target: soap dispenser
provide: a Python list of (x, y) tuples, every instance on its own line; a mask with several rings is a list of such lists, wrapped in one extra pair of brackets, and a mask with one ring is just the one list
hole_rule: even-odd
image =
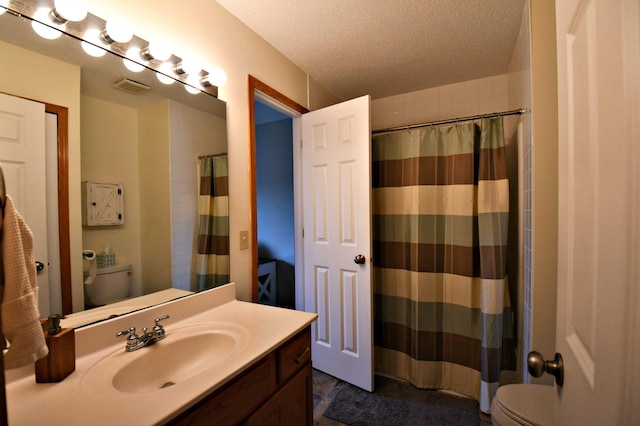
[(60, 315), (50, 315), (47, 319), (41, 321), (45, 337), (45, 341), (49, 351), (48, 355), (36, 361), (35, 366), (35, 375), (37, 383), (45, 383), (60, 382), (75, 370), (75, 336), (73, 328), (60, 328)]

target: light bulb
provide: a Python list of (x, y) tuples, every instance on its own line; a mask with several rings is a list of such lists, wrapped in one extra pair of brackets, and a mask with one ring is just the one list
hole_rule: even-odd
[(55, 24), (46, 25), (41, 22), (50, 22), (49, 14), (50, 10), (46, 8), (38, 9), (34, 15), (34, 19), (31, 23), (33, 30), (40, 36), (46, 39), (50, 39), (51, 40), (56, 39), (61, 36), (61, 32), (58, 28), (64, 26), (53, 25)]
[(82, 49), (91, 56), (96, 57), (100, 57), (106, 54), (108, 46), (104, 44), (101, 40), (100, 35), (100, 31), (95, 29), (91, 29), (86, 31), (83, 38), (86, 40), (81, 42)]
[(105, 42), (110, 43), (114, 42), (125, 43), (129, 41), (133, 36), (133, 32), (131, 24), (125, 19), (120, 17), (114, 17), (107, 21), (105, 30), (102, 33), (102, 37)]
[(190, 75), (186, 80), (185, 88), (188, 93), (195, 94), (201, 92), (202, 88), (198, 77), (194, 75)]
[(142, 56), (147, 60), (155, 59), (161, 61), (165, 61), (172, 57), (171, 49), (168, 43), (164, 40), (160, 39), (156, 39), (151, 41), (147, 47), (141, 51)]
[(209, 73), (208, 77), (208, 81), (213, 85), (218, 86), (216, 87), (221, 87), (225, 85), (227, 81), (227, 76), (225, 72), (221, 68), (217, 67), (212, 69)]
[(173, 74), (173, 66), (169, 63), (164, 62), (160, 65), (158, 69), (159, 72), (156, 75), (159, 81), (164, 84), (171, 84), (175, 82), (175, 80), (169, 76)]
[(133, 47), (128, 50), (126, 54), (126, 58), (123, 58), (123, 62), (126, 68), (133, 72), (140, 72), (145, 69), (144, 65), (134, 61), (140, 60), (140, 49)]
[(84, 0), (54, 0), (54, 9), (52, 9), (51, 13), (56, 21), (62, 23), (69, 21), (81, 21), (87, 16), (87, 7)]
[(185, 57), (176, 67), (176, 72), (183, 74), (185, 73), (190, 75), (194, 75), (199, 74), (202, 69), (200, 65), (196, 59), (191, 57)]

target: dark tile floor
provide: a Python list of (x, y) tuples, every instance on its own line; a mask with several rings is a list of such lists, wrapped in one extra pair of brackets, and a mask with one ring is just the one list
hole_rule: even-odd
[[(314, 409), (314, 426), (349, 426), (344, 423), (339, 422), (324, 416), (323, 414), (330, 404), (344, 382), (324, 373), (314, 369), (313, 372), (313, 387)], [(433, 392), (431, 391), (418, 389), (408, 384), (402, 382), (398, 382), (397, 386), (403, 386), (403, 392), (415, 393), (416, 395), (422, 392)], [(484, 414), (479, 412), (478, 421), (478, 425), (483, 426), (491, 426), (490, 417)]]

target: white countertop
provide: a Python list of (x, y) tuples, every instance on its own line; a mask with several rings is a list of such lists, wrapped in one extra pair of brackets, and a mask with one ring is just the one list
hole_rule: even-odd
[(172, 288), (159, 291), (149, 294), (131, 298), (100, 307), (90, 309), (66, 315), (61, 321), (61, 327), (66, 328), (75, 328), (79, 327), (137, 310), (142, 309), (192, 294), (194, 292)]
[[(235, 297), (235, 284), (228, 285), (76, 330), (76, 370), (60, 383), (36, 384), (32, 366), (7, 372), (7, 402), (10, 425), (68, 425), (131, 424), (146, 425), (162, 423), (194, 404), (212, 391), (220, 387), (316, 319), (316, 314), (237, 301)], [(209, 323), (230, 323), (248, 330), (247, 344), (232, 357), (218, 366), (194, 378), (154, 392), (137, 394), (114, 392), (99, 394), (88, 392), (81, 385), (84, 374), (99, 360), (112, 353), (125, 350), (125, 340), (114, 337), (116, 332), (134, 326), (139, 329), (145, 326), (151, 328), (154, 318), (169, 314), (171, 318), (163, 322), (167, 334), (165, 339), (157, 344), (170, 341), (172, 331), (194, 324)]]

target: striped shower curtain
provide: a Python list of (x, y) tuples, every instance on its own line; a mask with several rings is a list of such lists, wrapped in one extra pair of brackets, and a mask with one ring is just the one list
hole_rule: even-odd
[(506, 270), (506, 254), (509, 204), (502, 117), (447, 126), (423, 128), (383, 134), (373, 137), (373, 190), (374, 332), (376, 372), (401, 378), (421, 388), (448, 389), (479, 400), (481, 410), (487, 413), (502, 370), (515, 370), (516, 356)]
[(216, 287), (230, 282), (229, 233), (228, 192), (228, 162), (227, 155), (220, 155), (200, 158), (200, 187), (198, 201), (198, 232), (196, 262), (196, 289), (201, 290)]

